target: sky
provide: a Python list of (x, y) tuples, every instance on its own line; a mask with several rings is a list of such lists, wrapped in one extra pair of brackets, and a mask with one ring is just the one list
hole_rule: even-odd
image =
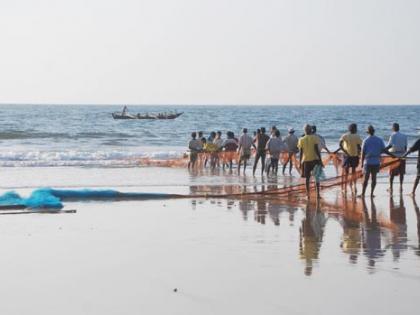
[(99, 104), (262, 104), (270, 105), (331, 104), (420, 104), (420, 0), (414, 0), (139, 0), (106, 0), (38, 1), (0, 0), (0, 103)]

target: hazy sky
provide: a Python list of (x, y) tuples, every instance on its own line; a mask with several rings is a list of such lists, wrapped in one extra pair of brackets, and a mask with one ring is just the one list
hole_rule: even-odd
[(0, 0), (0, 103), (25, 103), (188, 104), (420, 104), (420, 0), (178, 0), (118, 1), (95, 0), (38, 1)]

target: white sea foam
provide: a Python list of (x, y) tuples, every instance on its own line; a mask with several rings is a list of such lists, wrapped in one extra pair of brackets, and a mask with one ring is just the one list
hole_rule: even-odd
[(123, 151), (119, 150), (99, 151), (80, 151), (74, 150), (56, 151), (17, 151), (13, 150), (7, 151), (0, 151), (0, 167), (30, 167), (71, 166), (101, 166), (105, 167), (132, 166), (137, 165), (139, 160), (146, 158), (163, 160), (168, 159), (181, 158), (184, 150), (180, 149), (162, 150), (153, 150)]

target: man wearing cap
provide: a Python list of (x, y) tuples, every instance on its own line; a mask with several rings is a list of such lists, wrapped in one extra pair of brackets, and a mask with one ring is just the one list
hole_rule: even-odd
[(288, 135), (284, 138), (284, 142), (286, 145), (288, 152), (288, 158), (286, 162), (283, 166), (283, 172), (282, 170), (283, 176), (288, 163), (289, 163), (289, 174), (290, 176), (292, 171), (293, 165), (293, 159), (299, 151), (298, 147), (297, 146), (298, 142), (298, 138), (297, 137), (294, 133), (296, 132), (293, 128), (289, 128), (288, 131)]
[[(400, 128), (398, 123), (394, 123), (392, 126), (392, 133), (389, 139), (386, 149), (389, 149), (389, 152), (391, 152), (397, 157), (402, 157), (406, 153), (408, 145), (408, 140), (406, 135), (399, 132)], [(390, 186), (389, 191), (391, 195), (393, 192), (393, 182), (395, 176), (399, 176), (400, 180), (400, 192), (402, 192), (403, 188), (404, 175), (406, 170), (406, 166), (405, 159), (400, 159), (398, 167), (394, 168), (395, 169), (390, 168)]]
[(384, 141), (380, 138), (375, 135), (375, 130), (373, 126), (369, 125), (366, 132), (370, 135), (363, 141), (362, 148), (362, 167), (364, 170), (364, 176), (363, 187), (361, 197), (364, 197), (370, 176), (372, 176), (371, 185), (371, 197), (374, 197), (374, 192), (376, 185), (376, 180), (377, 174), (380, 170), (381, 156), (382, 153), (385, 153), (391, 156), (395, 157), (393, 154), (389, 153), (385, 146)]

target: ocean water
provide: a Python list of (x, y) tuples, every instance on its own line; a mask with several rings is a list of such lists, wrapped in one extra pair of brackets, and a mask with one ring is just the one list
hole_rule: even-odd
[(408, 135), (410, 144), (418, 137), (420, 125), (420, 106), (129, 106), (130, 113), (146, 113), (172, 111), (176, 110), (185, 113), (176, 120), (114, 120), (111, 116), (112, 112), (121, 110), (122, 106), (69, 106), (37, 105), (0, 105), (0, 167), (31, 166), (103, 166), (110, 167), (131, 166), (136, 164), (136, 158), (147, 157), (167, 159), (179, 157), (185, 152), (190, 133), (201, 130), (207, 135), (212, 131), (220, 130), (224, 133), (229, 130), (239, 134), (242, 128), (246, 127), (251, 131), (263, 126), (267, 128), (275, 124), (284, 136), (288, 127), (294, 127), (299, 135), (304, 123), (317, 124), (319, 134), (324, 136), (330, 147), (336, 148), (340, 135), (345, 132), (348, 124), (354, 122), (358, 123), (360, 133), (364, 136), (364, 130), (369, 123), (376, 127), (378, 135), (387, 139), (390, 133), (390, 125), (394, 122), (399, 122), (402, 131)]

